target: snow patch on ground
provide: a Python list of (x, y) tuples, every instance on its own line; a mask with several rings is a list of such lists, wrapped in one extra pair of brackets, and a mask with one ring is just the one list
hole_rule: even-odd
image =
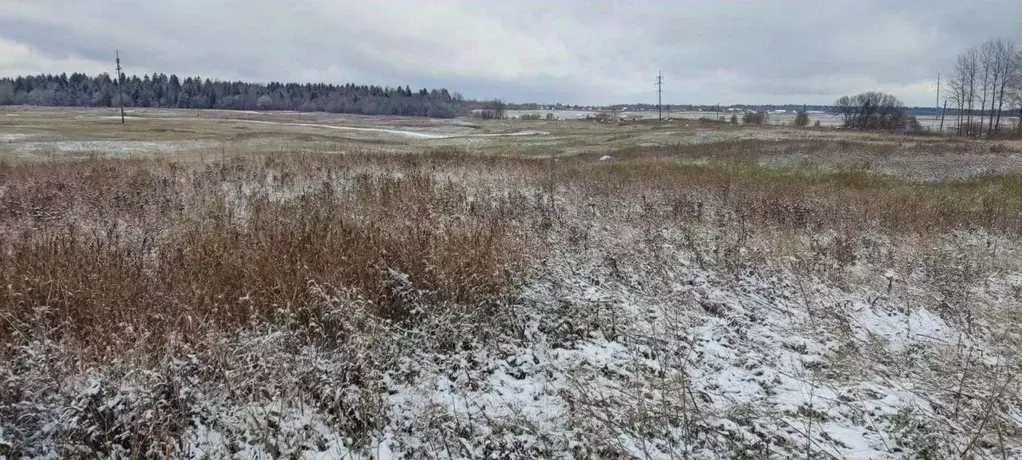
[[(491, 456), (593, 458), (617, 452), (648, 459), (708, 458), (805, 456), (807, 450), (823, 458), (894, 459), (919, 449), (914, 416), (942, 417), (933, 400), (940, 396), (920, 380), (929, 371), (883, 360), (923, 353), (947, 354), (943, 346), (959, 332), (930, 309), (903, 306), (866, 289), (849, 293), (792, 273), (746, 273), (734, 278), (666, 257), (661, 272), (627, 262), (614, 274), (594, 258), (559, 255), (544, 276), (526, 285), (515, 315), (521, 318), (519, 338), (444, 352), (414, 345), (382, 372), (380, 392), (326, 381), (321, 391), (340, 408), (379, 403), (383, 415), (382, 427), (357, 440), (337, 427), (358, 415), (331, 415), (300, 395), (272, 397), (240, 405), (209, 387), (185, 437), (185, 451), (190, 458), (487, 458)], [(322, 349), (312, 358), (302, 355), (282, 359), (281, 378), (299, 373), (298, 382), (316, 386), (315, 367), (325, 380), (349, 364), (344, 358)], [(271, 366), (274, 352), (289, 340), (284, 332), (254, 336), (259, 367)], [(841, 371), (842, 358), (854, 348), (871, 360), (852, 371)], [(99, 380), (84, 382), (83, 395), (103, 395)], [(401, 343), (415, 333), (397, 328), (386, 342)], [(1013, 439), (1010, 452), (1019, 453)]]
[[(804, 458), (893, 459), (924, 451), (934, 458), (958, 457), (973, 436), (987, 404), (996, 394), (972, 376), (997, 367), (1004, 359), (978, 332), (989, 326), (977, 315), (966, 326), (957, 322), (936, 302), (912, 302), (890, 284), (911, 281), (913, 290), (926, 290), (925, 282), (889, 268), (864, 265), (848, 269), (866, 281), (839, 287), (816, 270), (797, 272), (787, 267), (742, 265), (731, 271), (694, 261), (675, 234), (640, 230), (607, 217), (591, 230), (591, 246), (576, 247), (554, 237), (542, 265), (501, 312), (511, 319), (506, 331), (496, 319), (477, 323), (468, 313), (436, 323), (410, 328), (386, 323), (342, 337), (353, 342), (321, 347), (301, 341), (302, 328), (241, 331), (227, 346), (172, 370), (177, 392), (197, 400), (182, 445), (190, 458), (553, 458), (604, 458), (622, 454), (644, 459), (707, 458)], [(87, 413), (74, 404), (101, 400), (101, 408), (121, 407), (137, 393), (109, 393), (98, 378), (80, 381), (69, 404), (58, 400), (50, 412), (40, 408), (42, 426), (66, 428), (67, 414)], [(1018, 271), (1002, 270), (960, 290), (972, 293), (969, 311), (993, 308), (1016, 311), (1013, 293), (1022, 281)], [(949, 235), (950, 243), (979, 247), (1010, 245), (991, 235)], [(1005, 406), (1005, 430), (1022, 427), (1015, 393), (995, 399)], [(323, 318), (352, 318), (359, 310), (351, 299), (331, 300), (338, 308)], [(223, 374), (231, 385), (205, 384), (190, 367)], [(275, 183), (272, 170), (261, 184), (246, 184), (236, 192), (244, 197)], [(960, 378), (961, 341), (978, 360)], [(1016, 459), (1022, 451), (1018, 436), (1008, 436), (1004, 455)], [(256, 390), (239, 397), (235, 391), (246, 382)], [(0, 418), (0, 449), (9, 422)], [(272, 196), (284, 200), (301, 187)], [(48, 356), (31, 348), (28, 357)], [(366, 355), (348, 355), (363, 346)]]
[(382, 133), (418, 139), (443, 139), (469, 137), (491, 137), (548, 135), (549, 133), (542, 131), (524, 131), (508, 133), (464, 134), (446, 134), (426, 132), (401, 129), (360, 127), (307, 123), (279, 122), (258, 120), (232, 119), (223, 119), (224, 121), (276, 125), (306, 127), (341, 130)]
[[(259, 120), (232, 118), (204, 118), (202, 119), (240, 123), (302, 127), (361, 132), (370, 132), (387, 134), (396, 136), (423, 140), (461, 138), (478, 138), (520, 136), (536, 136), (549, 135), (549, 132), (533, 130), (504, 133), (444, 133), (394, 128), (363, 127), (316, 123), (283, 122), (279, 121)], [(126, 116), (125, 119), (157, 120), (188, 120), (184, 117), (158, 117)], [(478, 128), (478, 125), (455, 123), (456, 126)], [(120, 116), (99, 116), (100, 119), (120, 119)], [(265, 112), (240, 112), (263, 115), (269, 114)]]
[(857, 339), (865, 343), (880, 341), (888, 350), (898, 353), (906, 351), (910, 346), (917, 346), (930, 343), (948, 343), (954, 340), (952, 329), (946, 322), (936, 315), (926, 310), (912, 312), (879, 309), (863, 303), (855, 305), (850, 317), (853, 323), (853, 328)]
[(26, 142), (18, 144), (17, 149), (19, 153), (35, 154), (53, 152), (65, 153), (78, 152), (93, 152), (103, 154), (121, 155), (139, 153), (174, 152), (193, 149), (214, 147), (216, 143), (205, 141), (54, 141), (50, 142)]
[(16, 133), (0, 133), (0, 142), (14, 142), (32, 138), (38, 136), (34, 134)]
[(308, 123), (280, 122), (257, 120), (231, 119), (223, 119), (224, 121), (288, 126), (307, 127), (340, 130), (383, 133), (419, 139), (438, 139), (448, 137), (444, 135), (406, 130), (382, 128), (356, 127)]

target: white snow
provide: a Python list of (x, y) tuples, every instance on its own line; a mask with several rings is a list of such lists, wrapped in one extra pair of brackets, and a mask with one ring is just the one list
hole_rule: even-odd
[[(867, 364), (837, 378), (826, 375), (839, 367), (841, 351), (850, 345), (896, 356), (951, 340), (954, 327), (924, 308), (906, 309), (887, 300), (865, 302), (874, 292), (850, 294), (807, 279), (809, 302), (787, 277), (746, 274), (733, 281), (689, 264), (672, 263), (664, 273), (634, 279), (636, 266), (624, 266), (620, 277), (610, 276), (589, 258), (561, 257), (548, 272), (559, 276), (534, 280), (522, 294), (538, 310), (522, 310), (524, 340), (440, 354), (416, 348), (386, 371), (381, 400), (387, 421), (368, 441), (368, 452), (351, 448), (352, 442), (334, 427), (329, 415), (295, 399), (273, 399), (239, 406), (211, 399), (188, 433), (186, 449), (190, 458), (376, 458), (425, 457), (484, 458), (488, 449), (514, 446), (527, 452), (556, 452), (565, 457), (575, 448), (582, 457), (599, 456), (589, 449), (608, 447), (642, 458), (671, 459), (685, 451), (690, 458), (717, 458), (721, 448), (761, 446), (758, 456), (778, 457), (805, 456), (806, 449), (828, 457), (865, 460), (902, 458), (892, 447), (903, 444), (910, 433), (898, 422), (911, 414), (937, 418), (929, 399), (937, 397), (911, 373), (887, 372), (879, 363)], [(327, 386), (339, 401), (359, 401), (363, 389)], [(268, 352), (287, 337), (279, 333), (256, 339)], [(81, 392), (98, 396), (99, 380), (90, 379)], [(301, 371), (303, 359), (291, 359), (282, 372)], [(323, 369), (344, 365), (324, 351)], [(834, 322), (847, 316), (847, 336)], [(685, 427), (685, 417), (694, 417), (693, 426)], [(568, 304), (575, 312), (558, 310)], [(685, 434), (698, 429), (699, 437)]]
[(0, 142), (10, 142), (19, 141), (38, 136), (34, 134), (16, 133), (0, 133)]
[(463, 134), (446, 134), (426, 132), (403, 129), (359, 127), (337, 125), (306, 123), (282, 122), (259, 120), (231, 119), (218, 119), (224, 121), (289, 126), (308, 127), (328, 129), (383, 133), (419, 139), (446, 139), (451, 138), (521, 136), (548, 135), (549, 133), (542, 131), (523, 131), (507, 133)]
[[(545, 131), (530, 130), (505, 133), (445, 133), (413, 130), (409, 129), (350, 126), (333, 124), (291, 122), (234, 118), (217, 118), (206, 117), (205, 120), (211, 120), (240, 123), (303, 127), (364, 132), (375, 132), (410, 138), (427, 140), (432, 139), (500, 137), (513, 136), (533, 136), (550, 135)], [(168, 120), (166, 121), (188, 120), (188, 117), (173, 116), (169, 117), (125, 116), (125, 119)], [(235, 113), (247, 113), (263, 115), (273, 114), (269, 112), (239, 111)], [(456, 123), (455, 126), (470, 127), (478, 127), (475, 125), (460, 123)], [(101, 119), (121, 119), (117, 116), (100, 116)]]
[(329, 129), (370, 132), (377, 132), (402, 136), (420, 139), (437, 139), (447, 137), (443, 135), (406, 130), (382, 128), (356, 127), (348, 126), (306, 123), (281, 122), (258, 120), (232, 119), (220, 119), (218, 120), (234, 122), (289, 126), (308, 127)]
[(946, 343), (954, 340), (952, 333), (953, 329), (941, 319), (929, 311), (923, 310), (905, 313), (901, 311), (873, 307), (867, 304), (860, 303), (854, 306), (851, 316), (856, 337), (863, 342), (879, 344), (894, 352), (903, 352), (909, 345), (923, 344), (934, 342)]
[[(495, 318), (480, 320), (468, 312), (412, 328), (360, 317), (358, 299), (330, 299), (332, 321), (342, 318), (367, 329), (342, 336), (353, 343), (317, 347), (286, 327), (239, 331), (238, 335), (209, 346), (224, 346), (194, 360), (210, 360), (232, 385), (206, 385), (190, 374), (181, 377), (182, 389), (201, 393), (184, 441), (190, 458), (482, 458), (516, 454), (523, 458), (598, 458), (617, 453), (652, 459), (693, 458), (789, 458), (896, 459), (929, 448), (933, 458), (957, 457), (976, 425), (974, 418), (993, 391), (979, 382), (980, 371), (1003, 370), (1003, 357), (982, 332), (990, 326), (977, 314), (966, 327), (946, 315), (924, 280), (888, 260), (846, 268), (844, 283), (833, 282), (821, 270), (793, 271), (791, 263), (744, 265), (732, 271), (699, 262), (677, 233), (638, 228), (626, 211), (623, 216), (605, 215), (589, 229), (590, 247), (573, 247), (553, 228), (541, 263), (516, 293), (519, 300), (500, 307), (513, 324), (504, 332)], [(961, 289), (970, 295), (968, 312), (1000, 308), (1013, 319), (1022, 274), (1008, 265)], [(1009, 247), (1010, 241), (969, 233), (950, 236), (947, 247)], [(999, 417), (1011, 431), (1022, 425), (1014, 392), (997, 401), (1007, 409)], [(92, 398), (112, 397), (100, 390), (104, 381), (91, 374), (69, 390)], [(959, 373), (963, 343), (977, 359), (971, 373)], [(356, 420), (373, 426), (353, 440), (342, 428)], [(569, 202), (558, 217), (574, 223), (588, 222)], [(266, 184), (247, 184), (225, 194), (236, 200)], [(1009, 458), (1018, 458), (1020, 442), (1014, 434), (1006, 441)], [(304, 184), (272, 195), (281, 202), (300, 194)], [(391, 269), (388, 276), (411, 285), (409, 276)], [(704, 238), (716, 245), (715, 234), (695, 234), (695, 245)], [(454, 335), (467, 343), (438, 345)], [(4, 444), (4, 421), (0, 419), (0, 449)], [(236, 385), (253, 391), (238, 398)]]
[(22, 153), (44, 153), (53, 151), (62, 153), (71, 152), (92, 152), (119, 155), (137, 153), (164, 152), (171, 152), (197, 148), (213, 147), (216, 143), (205, 141), (53, 141), (49, 142), (39, 141), (17, 143), (17, 150)]

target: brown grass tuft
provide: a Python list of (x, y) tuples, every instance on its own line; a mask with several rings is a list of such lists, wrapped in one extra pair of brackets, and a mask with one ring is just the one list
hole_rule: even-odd
[[(5, 321), (0, 322), (0, 339), (26, 338), (35, 329), (40, 306), (54, 335), (75, 337), (97, 346), (109, 345), (111, 340), (160, 342), (173, 335), (184, 339), (258, 320), (267, 320), (280, 310), (315, 318), (323, 299), (309, 292), (310, 282), (366, 298), (379, 316), (396, 321), (410, 320), (418, 307), (394, 292), (394, 277), (402, 277), (429, 304), (451, 303), (480, 309), (512, 287), (526, 248), (509, 217), (515, 205), (502, 196), (487, 195), (474, 202), (477, 192), (419, 171), (396, 175), (361, 159), (294, 158), (287, 160), (239, 160), (183, 171), (173, 164), (137, 162), (82, 162), (47, 168), (36, 165), (13, 168), (0, 208), (5, 229), (1, 243), (5, 256), (0, 264), (0, 307)], [(352, 166), (370, 170), (363, 173), (339, 172)], [(442, 156), (429, 161), (450, 161)]]

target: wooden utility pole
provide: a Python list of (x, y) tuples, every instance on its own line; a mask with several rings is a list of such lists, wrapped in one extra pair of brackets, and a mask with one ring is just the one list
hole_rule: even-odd
[(940, 116), (941, 123), (940, 124), (939, 133), (942, 133), (943, 129), (944, 119), (946, 111), (947, 102), (945, 99), (943, 109)]
[(662, 110), (662, 92), (663, 80), (662, 73), (658, 71), (658, 75), (656, 79), (655, 85), (657, 86), (658, 96), (658, 120), (662, 122), (663, 121)]
[(118, 90), (119, 102), (120, 107), (121, 123), (124, 124), (125, 122), (125, 118), (123, 98), (123, 93), (121, 77), (121, 68), (119, 54), (119, 50), (115, 50), (116, 54), (116, 78)]
[[(935, 107), (939, 108), (940, 106), (940, 73), (938, 73), (937, 87), (936, 92), (936, 105)], [(946, 100), (945, 102), (945, 110), (946, 108)], [(935, 115), (935, 120), (936, 118), (936, 113)], [(943, 114), (941, 116), (943, 119)]]

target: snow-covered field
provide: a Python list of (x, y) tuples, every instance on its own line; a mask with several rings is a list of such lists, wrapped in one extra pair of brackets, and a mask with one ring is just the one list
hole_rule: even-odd
[(21, 141), (32, 138), (34, 136), (30, 134), (20, 133), (0, 133), (0, 142), (10, 142)]
[(306, 123), (291, 123), (255, 120), (223, 119), (227, 121), (241, 123), (250, 123), (289, 126), (318, 128), (348, 131), (356, 131), (380, 133), (418, 139), (442, 139), (466, 137), (492, 137), (515, 136), (533, 136), (550, 134), (540, 131), (518, 131), (507, 133), (493, 133), (485, 134), (426, 131), (419, 131), (407, 129), (400, 129), (378, 128)]
[[(333, 137), (340, 141), (356, 140), (396, 144), (435, 141), (468, 143), (496, 141), (502, 138), (545, 137), (551, 134), (545, 130), (508, 127), (482, 131), (478, 124), (454, 120), (427, 121), (413, 120), (404, 126), (403, 119), (379, 121), (375, 118), (325, 114), (306, 114), (286, 112), (208, 111), (164, 109), (131, 109), (124, 118), (126, 125), (115, 123), (122, 118), (109, 110), (89, 109), (70, 109), (53, 112), (37, 108), (28, 108), (16, 113), (6, 114), (19, 117), (0, 124), (0, 154), (9, 153), (19, 157), (36, 157), (56, 154), (85, 153), (109, 156), (173, 154), (215, 151), (231, 146), (250, 149), (270, 140), (312, 134), (327, 139)], [(248, 144), (238, 143), (235, 135), (253, 135)]]
[(33, 141), (21, 142), (17, 144), (17, 152), (27, 154), (44, 154), (49, 152), (66, 153), (93, 153), (118, 156), (136, 153), (171, 152), (201, 148), (211, 148), (215, 146), (216, 142), (190, 141), (117, 141)]
[[(993, 167), (970, 182), (935, 173), (924, 183), (895, 161), (929, 155), (929, 150), (891, 155), (871, 168), (823, 167), (829, 156), (783, 138), (776, 143), (715, 143), (717, 159), (684, 145), (591, 153), (555, 160), (483, 156), (447, 147), (413, 155), (345, 148), (343, 153), (236, 154), (202, 163), (91, 158), (78, 162), (14, 164), (0, 166), (0, 348), (0, 459), (53, 458), (331, 459), (336, 458), (635, 458), (642, 459), (819, 458), (823, 459), (1016, 458), (1022, 456), (1022, 389), (1018, 380), (1022, 334), (1022, 206), (1018, 172), (1002, 166), (1012, 153), (973, 155), (944, 152), (956, 171), (979, 162)], [(56, 144), (70, 151), (127, 151), (176, 148), (172, 141), (109, 140)], [(832, 154), (843, 161), (871, 145), (850, 145)], [(522, 129), (498, 134), (543, 137), (555, 135)], [(12, 137), (17, 143), (33, 146), (31, 137)], [(819, 165), (796, 159), (812, 153)]]
[[(600, 111), (572, 110), (512, 110), (507, 112), (508, 116), (519, 118), (523, 115), (538, 115), (544, 118), (548, 112), (560, 120), (574, 120), (597, 116)], [(668, 119), (683, 120), (716, 119), (728, 121), (732, 115), (737, 115), (741, 120), (742, 112), (729, 112), (725, 110), (720, 112), (708, 111), (701, 112), (697, 111), (664, 112), (663, 117)], [(810, 123), (820, 122), (821, 126), (828, 127), (834, 127), (841, 126), (843, 122), (841, 116), (827, 113), (809, 112)], [(793, 125), (796, 113), (792, 112), (768, 113), (768, 123), (775, 125)], [(657, 119), (659, 114), (655, 111), (619, 111), (615, 113), (620, 119)], [(937, 132), (941, 127), (941, 121), (939, 117), (929, 116), (921, 116), (917, 118), (921, 126)], [(951, 117), (945, 117), (943, 125), (945, 131), (953, 130), (955, 126), (955, 120)], [(1018, 117), (1009, 117), (1007, 121), (1008, 126), (1016, 122)]]

